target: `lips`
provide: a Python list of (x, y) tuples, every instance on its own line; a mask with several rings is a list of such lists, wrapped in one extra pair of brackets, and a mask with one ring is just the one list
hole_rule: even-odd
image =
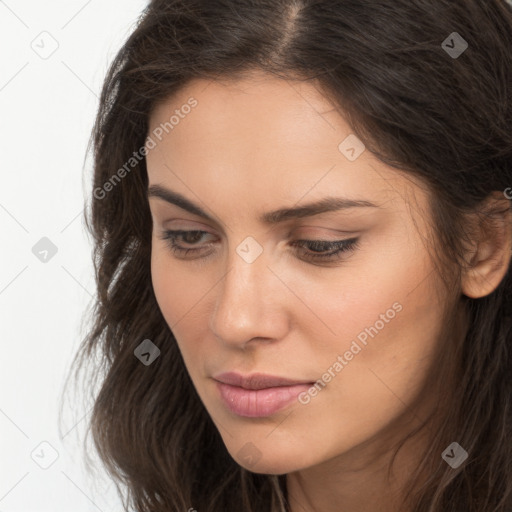
[(252, 390), (280, 387), (291, 386), (299, 384), (311, 384), (311, 381), (299, 380), (294, 380), (282, 377), (263, 374), (255, 374), (244, 376), (234, 372), (227, 372), (214, 377), (214, 379), (223, 383), (242, 388)]
[(300, 393), (309, 389), (314, 382), (302, 380), (295, 380), (282, 377), (263, 374), (255, 374), (244, 376), (234, 372), (227, 372), (213, 377), (224, 405), (233, 413), (245, 417), (267, 417), (290, 405)]

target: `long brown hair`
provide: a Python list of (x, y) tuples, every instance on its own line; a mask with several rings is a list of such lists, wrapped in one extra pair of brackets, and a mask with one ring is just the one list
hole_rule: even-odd
[[(512, 10), (504, 0), (273, 0), (152, 0), (142, 14), (136, 27), (113, 61), (105, 80), (91, 141), (94, 158), (93, 196), (85, 223), (93, 238), (97, 294), (91, 316), (92, 324), (73, 362), (73, 371), (88, 370), (93, 405), (90, 427), (96, 449), (123, 497), (124, 506), (140, 512), (228, 511), (283, 512), (288, 508), (284, 476), (255, 474), (239, 466), (229, 455), (216, 428), (195, 391), (171, 331), (161, 313), (152, 288), (150, 268), (152, 222), (148, 205), (146, 160), (140, 154), (148, 136), (148, 119), (155, 106), (196, 78), (238, 77), (255, 68), (285, 79), (314, 79), (345, 114), (354, 132), (380, 161), (420, 178), (429, 188), (436, 250), (441, 251), (446, 282), (460, 284), (464, 235), (464, 213), (475, 211), (490, 193), (512, 187)], [(460, 375), (456, 386), (445, 389), (449, 409), (421, 460), (430, 467), (428, 479), (409, 488), (410, 507), (417, 512), (510, 512), (512, 508), (512, 335), (511, 328), (512, 278), (509, 270), (494, 292), (478, 300), (458, 295), (467, 317), (463, 342), (454, 352)], [(471, 455), (467, 463), (454, 470), (440, 458), (447, 441), (456, 441)], [(148, 367), (134, 356), (135, 348), (147, 338), (160, 348), (160, 356)], [(443, 42), (459, 36), (469, 45), (461, 55), (450, 54)]]

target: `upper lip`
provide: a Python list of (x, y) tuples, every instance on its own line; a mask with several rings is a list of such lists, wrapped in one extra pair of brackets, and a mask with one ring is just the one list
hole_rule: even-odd
[(276, 376), (259, 373), (251, 374), (246, 376), (233, 372), (227, 372), (215, 376), (214, 379), (220, 382), (234, 386), (240, 387), (245, 389), (256, 390), (275, 387), (290, 386), (300, 384), (311, 384), (311, 381), (297, 380)]

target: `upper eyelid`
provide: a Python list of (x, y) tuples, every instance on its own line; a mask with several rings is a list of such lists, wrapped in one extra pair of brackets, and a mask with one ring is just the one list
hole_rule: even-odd
[[(219, 237), (220, 239), (220, 236), (213, 233), (211, 231), (199, 228), (186, 228), (188, 229), (180, 228), (161, 228), (161, 232), (164, 233), (170, 232), (171, 233), (177, 233), (181, 234), (186, 233), (184, 234), (200, 232), (201, 233)], [(347, 231), (335, 230), (341, 235), (342, 233), (348, 235), (353, 235), (357, 231)], [(328, 229), (326, 228), (322, 228), (318, 227), (317, 229)], [(316, 227), (308, 226), (311, 228), (315, 228)]]
[[(323, 222), (337, 222), (337, 218), (332, 216), (340, 213), (340, 211), (331, 211), (314, 215), (310, 217), (306, 217), (282, 221), (271, 226), (264, 231), (267, 233), (276, 233), (285, 232), (289, 233), (292, 230), (307, 228), (325, 230), (334, 234), (331, 236), (351, 236), (361, 232), (361, 226), (357, 229), (336, 229), (332, 227), (307, 225), (303, 223), (311, 222), (325, 216)], [(213, 230), (218, 231), (216, 222), (214, 227), (209, 224), (205, 224), (203, 218), (197, 217), (202, 220), (190, 218), (175, 218), (174, 213), (171, 217), (167, 212), (159, 214), (155, 212), (151, 211), (151, 216), (154, 224), (160, 225), (161, 229), (172, 231), (205, 231), (209, 233)], [(178, 222), (199, 224), (199, 227), (185, 228), (173, 227), (163, 228), (169, 222)], [(349, 216), (350, 222), (360, 222), (360, 217), (353, 218)], [(220, 226), (220, 232), (223, 237), (225, 234), (224, 229)], [(189, 215), (196, 216), (185, 211), (184, 215)], [(171, 207), (176, 205), (168, 204)]]

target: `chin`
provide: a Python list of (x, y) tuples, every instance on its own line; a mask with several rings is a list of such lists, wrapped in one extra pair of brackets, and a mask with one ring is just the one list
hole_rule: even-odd
[(286, 474), (297, 471), (318, 463), (318, 461), (307, 458), (316, 452), (309, 447), (303, 447), (309, 449), (301, 449), (301, 445), (296, 442), (272, 443), (269, 439), (253, 442), (246, 437), (243, 443), (232, 446), (232, 439), (229, 440), (230, 444), (226, 446), (232, 458), (241, 466), (254, 473), (278, 475)]
[(303, 463), (301, 464), (298, 460), (294, 460), (292, 455), (289, 459), (284, 459), (278, 460), (274, 455), (270, 458), (264, 456), (254, 464), (247, 463), (244, 459), (240, 459), (238, 456), (234, 457), (235, 461), (241, 466), (253, 473), (275, 475), (282, 475), (294, 472), (303, 469)]

